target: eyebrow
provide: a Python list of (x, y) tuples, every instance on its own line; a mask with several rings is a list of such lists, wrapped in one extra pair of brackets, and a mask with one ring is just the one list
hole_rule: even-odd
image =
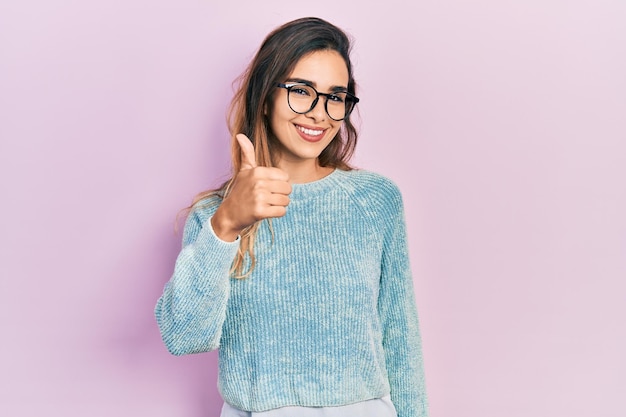
[[(313, 81), (308, 80), (299, 78), (290, 78), (285, 81), (287, 83), (300, 83), (308, 85), (312, 87), (317, 88), (315, 82)], [(332, 86), (330, 89), (331, 92), (347, 92), (347, 87), (343, 86)]]

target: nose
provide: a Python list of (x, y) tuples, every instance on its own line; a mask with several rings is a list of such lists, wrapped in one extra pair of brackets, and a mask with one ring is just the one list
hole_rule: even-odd
[(311, 118), (317, 121), (324, 121), (327, 117), (325, 106), (325, 97), (321, 96), (318, 96), (317, 101), (314, 106), (310, 111), (306, 113), (306, 116)]

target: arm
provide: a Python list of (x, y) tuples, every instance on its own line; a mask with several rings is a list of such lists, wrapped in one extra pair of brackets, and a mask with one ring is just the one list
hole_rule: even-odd
[[(177, 259), (174, 273), (157, 303), (155, 313), (162, 337), (171, 354), (179, 355), (209, 351), (218, 348), (225, 318), (230, 288), (229, 278), (231, 266), (239, 248), (238, 234), (247, 227), (262, 219), (284, 216), (291, 189), (286, 172), (274, 167), (257, 167), (253, 144), (246, 136), (239, 133), (236, 137), (241, 149), (241, 168), (232, 183), (230, 191), (215, 210), (217, 204), (213, 204), (211, 209), (193, 211), (186, 222), (182, 249)], [(227, 239), (235, 239), (235, 242), (225, 242), (217, 236)]]
[(388, 205), (385, 215), (388, 224), (384, 238), (378, 307), (383, 330), (383, 344), (391, 391), (391, 398), (398, 412), (398, 417), (426, 417), (428, 412), (424, 376), (421, 341), (410, 267), (402, 200), (398, 190)]
[(229, 270), (239, 247), (239, 238), (234, 242), (226, 242), (219, 239), (215, 234), (211, 225), (211, 217), (203, 218), (198, 211), (193, 211), (187, 219), (183, 239), (183, 247), (177, 258), (173, 275), (165, 287), (162, 295), (158, 300), (155, 310), (156, 319), (164, 342), (171, 353), (177, 355), (204, 352), (216, 349), (219, 345), (223, 325), (225, 318), (230, 286), (229, 281)]

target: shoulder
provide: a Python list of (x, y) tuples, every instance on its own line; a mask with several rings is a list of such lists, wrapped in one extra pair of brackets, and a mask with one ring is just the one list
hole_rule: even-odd
[(406, 235), (405, 213), (402, 195), (400, 189), (394, 181), (382, 175), (369, 171), (359, 170), (342, 171), (343, 181), (343, 187), (350, 190), (354, 202), (359, 206), (359, 210), (372, 227), (373, 233), (381, 233), (383, 240), (388, 242)]
[(401, 192), (397, 184), (390, 179), (380, 174), (371, 171), (354, 169), (349, 171), (338, 171), (339, 183), (343, 189), (360, 203), (368, 207), (373, 208), (377, 206), (393, 208), (397, 209), (402, 206), (402, 197)]

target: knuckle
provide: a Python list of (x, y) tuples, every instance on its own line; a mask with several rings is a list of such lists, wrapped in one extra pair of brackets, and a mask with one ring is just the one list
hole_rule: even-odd
[(257, 218), (258, 219), (265, 217), (265, 204), (259, 201), (257, 201), (253, 206), (252, 208), (253, 216)]
[(262, 216), (262, 212), (259, 206), (254, 206), (252, 212), (253, 217), (256, 219), (260, 219)]
[(266, 193), (264, 189), (255, 187), (255, 188), (252, 193), (252, 197), (255, 203), (258, 204), (266, 200)]

